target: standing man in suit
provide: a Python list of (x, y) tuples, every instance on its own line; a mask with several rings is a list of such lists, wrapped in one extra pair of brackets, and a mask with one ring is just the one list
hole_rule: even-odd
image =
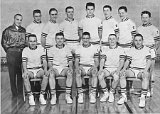
[(13, 25), (10, 26), (5, 29), (2, 34), (2, 38), (1, 42), (2, 46), (4, 49), (6, 53), (7, 57), (7, 61), (9, 72), (10, 82), (12, 94), (13, 97), (16, 97), (18, 95), (22, 95), (23, 91), (22, 80), (22, 74), (21, 70), (22, 58), (22, 51), (25, 46), (26, 40), (25, 41), (25, 36), (26, 30), (21, 25), (23, 18), (21, 14), (15, 14), (14, 17), (14, 21)]

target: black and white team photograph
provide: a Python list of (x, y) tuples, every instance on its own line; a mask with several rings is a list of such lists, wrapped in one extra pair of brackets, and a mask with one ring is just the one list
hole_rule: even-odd
[(160, 112), (160, 24), (160, 0), (1, 0), (1, 29), (0, 33), (1, 47), (1, 73), (0, 78), (1, 114), (159, 114)]

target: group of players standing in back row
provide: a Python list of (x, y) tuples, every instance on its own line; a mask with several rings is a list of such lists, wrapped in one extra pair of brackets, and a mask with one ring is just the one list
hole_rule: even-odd
[[(8, 58), (12, 56), (10, 52), (16, 51), (20, 46), (20, 53), (22, 53), (23, 73), (22, 77), (23, 77), (25, 87), (29, 97), (29, 105), (35, 105), (34, 97), (31, 89), (30, 78), (42, 77), (41, 90), (39, 100), (41, 104), (46, 104), (46, 100), (44, 98), (45, 91), (49, 82), (51, 97), (50, 104), (56, 104), (56, 98), (55, 81), (56, 77), (61, 75), (66, 77), (66, 93), (65, 98), (67, 103), (72, 103), (71, 92), (73, 73), (73, 65), (75, 66), (76, 82), (78, 90), (78, 103), (83, 103), (83, 93), (82, 84), (84, 76), (89, 76), (91, 83), (91, 88), (89, 93), (90, 103), (96, 103), (96, 92), (98, 81), (104, 94), (100, 98), (100, 102), (114, 102), (114, 95), (116, 87), (120, 82), (121, 92), (121, 97), (117, 103), (122, 104), (127, 101), (126, 92), (126, 77), (135, 77), (142, 80), (142, 90), (139, 105), (139, 107), (145, 107), (145, 99), (147, 94), (149, 82), (149, 78), (152, 74), (156, 55), (155, 50), (158, 49), (158, 40), (160, 40), (159, 32), (157, 28), (151, 24), (151, 14), (148, 10), (141, 13), (142, 25), (136, 29), (135, 23), (127, 17), (127, 8), (124, 6), (119, 7), (118, 12), (121, 19), (119, 23), (112, 17), (112, 7), (106, 4), (103, 8), (105, 19), (102, 21), (94, 15), (95, 7), (94, 3), (89, 2), (86, 5), (87, 16), (79, 22), (73, 18), (74, 8), (71, 6), (66, 7), (65, 11), (67, 16), (63, 22), (59, 24), (57, 22), (58, 10), (52, 7), (49, 11), (50, 20), (45, 24), (41, 23), (41, 10), (33, 10), (33, 16), (34, 20), (25, 30), (22, 26), (23, 31), (18, 31), (21, 26), (22, 18), (22, 14), (16, 14), (14, 17), (14, 22), (13, 26), (3, 31), (2, 40), (2, 45), (7, 54), (8, 63), (13, 62)], [(105, 79), (107, 76), (113, 76), (113, 81), (109, 91)], [(13, 28), (22, 34), (18, 37), (15, 35), (8, 35), (9, 31), (16, 32), (11, 29)], [(13, 82), (10, 78), (12, 94), (16, 94)], [(9, 66), (10, 76), (13, 72), (13, 65)], [(15, 75), (9, 78), (16, 77), (16, 72)], [(24, 46), (27, 42), (28, 46)], [(73, 58), (75, 62), (73, 63)]]

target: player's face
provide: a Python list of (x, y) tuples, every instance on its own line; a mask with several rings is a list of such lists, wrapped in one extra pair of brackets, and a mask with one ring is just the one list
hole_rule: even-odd
[(58, 36), (56, 36), (56, 41), (57, 45), (63, 45), (64, 43), (64, 37), (60, 35)]
[(109, 8), (104, 8), (103, 10), (105, 18), (106, 17), (110, 17), (111, 16), (111, 12)]
[(17, 26), (21, 26), (22, 22), (22, 18), (23, 20), (22, 16), (17, 15), (14, 19), (14, 24)]
[(55, 21), (56, 21), (56, 20), (58, 16), (58, 12), (54, 10), (50, 12), (50, 20)]
[(29, 37), (29, 47), (33, 49), (37, 46), (37, 41), (36, 37)]
[(66, 13), (68, 18), (72, 19), (74, 14), (74, 9), (70, 9), (72, 8), (66, 10), (68, 11)]
[(143, 40), (142, 37), (138, 36), (137, 35), (134, 39), (134, 43), (137, 48), (141, 48), (143, 44)]
[(120, 9), (118, 12), (121, 19), (123, 19), (127, 17), (127, 13), (124, 9)]
[(113, 36), (115, 35), (110, 35), (112, 36), (109, 36), (108, 41), (110, 46), (116, 46), (118, 41), (117, 37)]
[(35, 13), (33, 16), (35, 21), (38, 23), (41, 22), (41, 13)]
[(141, 17), (142, 23), (145, 24), (149, 23), (150, 22), (150, 18), (148, 14), (143, 14)]
[(88, 35), (83, 35), (82, 41), (83, 43), (83, 45), (88, 45), (90, 42), (90, 36)]
[(87, 7), (86, 11), (88, 16), (90, 16), (94, 15), (94, 12), (95, 10), (93, 6), (87, 6)]

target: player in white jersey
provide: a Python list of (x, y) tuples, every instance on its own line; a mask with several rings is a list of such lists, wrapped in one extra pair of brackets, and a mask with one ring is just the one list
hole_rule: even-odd
[(90, 101), (91, 103), (95, 103), (96, 101), (96, 96), (97, 80), (98, 82), (97, 77), (97, 73), (98, 69), (97, 68), (99, 64), (98, 55), (98, 47), (97, 45), (95, 46), (90, 43), (90, 33), (88, 32), (84, 32), (82, 36), (82, 45), (79, 46), (77, 50), (75, 50), (75, 59), (76, 57), (75, 61), (76, 75), (76, 79), (78, 90), (78, 103), (83, 103), (82, 82), (82, 77), (88, 75), (88, 76), (92, 76), (91, 79), (91, 85), (92, 87), (90, 93)]
[(150, 48), (152, 61), (152, 66), (150, 70), (151, 70), (151, 82), (152, 80), (151, 89), (151, 94), (148, 90), (147, 96), (151, 96), (153, 93), (154, 77), (155, 75), (153, 71), (155, 63), (156, 53), (156, 48), (157, 50), (159, 46), (160, 34), (159, 36), (159, 31), (155, 26), (151, 24), (151, 13), (148, 11), (143, 11), (141, 14), (141, 19), (143, 24), (137, 28), (137, 32), (141, 34), (142, 34), (142, 35), (144, 39), (144, 45)]
[(47, 48), (48, 46), (48, 48), (54, 46), (56, 44), (55, 39), (55, 35), (58, 31), (59, 33), (59, 24), (57, 22), (58, 13), (57, 9), (53, 8), (52, 7), (49, 11), (50, 20), (45, 24), (42, 30), (41, 38), (42, 44), (42, 46)]
[[(114, 100), (114, 92), (119, 82), (120, 72), (122, 69), (124, 64), (125, 58), (125, 53), (123, 48), (119, 46), (118, 46), (117, 42), (118, 44), (118, 39), (116, 35), (117, 34), (110, 34), (108, 39), (109, 45), (110, 46), (104, 47), (102, 48), (100, 64), (100, 69), (98, 73), (99, 74), (98, 77), (100, 84), (104, 93), (100, 100), (101, 102), (105, 102), (107, 100), (108, 96), (109, 96), (109, 97), (108, 101), (111, 102), (115, 101)], [(107, 76), (113, 76), (113, 80), (112, 85), (110, 91), (110, 95), (108, 92), (107, 85), (106, 87), (105, 77), (109, 77)]]
[(23, 53), (22, 51), (23, 68), (24, 74), (23, 72), (23, 77), (24, 83), (27, 93), (29, 96), (29, 104), (31, 105), (35, 105), (34, 97), (32, 92), (31, 89), (30, 81), (28, 81), (32, 78), (42, 78), (41, 89), (39, 100), (41, 104), (46, 104), (46, 100), (44, 99), (44, 95), (46, 87), (48, 83), (48, 75), (46, 74), (47, 72), (47, 66), (46, 57), (44, 49), (41, 45), (37, 45), (37, 40), (36, 35), (32, 34), (31, 33), (28, 37), (28, 39), (29, 47), (24, 48)]
[(132, 45), (133, 37), (136, 33), (136, 26), (134, 22), (130, 19), (127, 17), (127, 7), (125, 6), (121, 6), (120, 8), (119, 6), (118, 12), (121, 19), (121, 21), (118, 26), (119, 28), (119, 42), (120, 46), (122, 46), (124, 48), (130, 48)]
[(112, 10), (112, 7), (108, 5), (106, 5), (103, 7), (103, 11), (105, 18), (102, 23), (102, 40), (101, 38), (102, 44), (105, 43), (108, 45), (109, 45), (108, 40), (109, 34), (114, 34), (118, 35), (119, 30), (118, 27), (118, 22), (113, 18), (111, 14)]
[(67, 6), (65, 10), (67, 17), (60, 25), (60, 31), (64, 33), (65, 41), (69, 48), (73, 51), (76, 49), (79, 44), (80, 39), (78, 33), (78, 21), (74, 19), (74, 8), (71, 6)]
[(27, 35), (31, 34), (35, 34), (37, 37), (37, 43), (40, 44), (41, 44), (41, 33), (44, 26), (44, 23), (42, 23), (41, 18), (41, 11), (38, 9), (37, 9), (33, 11), (33, 15), (34, 21), (29, 25), (28, 25), (26, 29)]
[[(135, 46), (130, 49), (127, 54), (127, 59), (121, 72), (122, 72), (122, 74), (120, 78), (121, 93), (122, 95), (121, 99), (118, 102), (118, 104), (122, 104), (127, 101), (126, 90), (126, 77), (135, 77), (139, 79), (141, 79), (142, 83), (142, 90), (139, 105), (139, 107), (145, 107), (145, 96), (146, 98), (149, 82), (149, 69), (151, 65), (151, 56), (150, 49), (147, 47), (143, 45), (143, 36), (140, 34), (136, 34), (133, 41)], [(131, 68), (127, 69), (129, 65), (130, 63), (130, 67)]]
[(90, 2), (86, 4), (86, 8), (87, 16), (83, 19), (80, 21), (79, 26), (80, 37), (82, 38), (82, 33), (85, 32), (89, 32), (91, 36), (91, 40), (90, 41), (94, 43), (99, 42), (102, 37), (102, 24), (100, 19), (96, 17), (95, 17), (94, 13), (95, 9), (95, 4)]
[(69, 49), (64, 43), (64, 34), (61, 32), (57, 33), (56, 33), (55, 39), (56, 41), (56, 45), (50, 48), (49, 47), (48, 54), (48, 63), (50, 76), (49, 77), (49, 83), (51, 91), (51, 95), (52, 99), (51, 100), (51, 104), (56, 104), (56, 99), (55, 82), (55, 77), (58, 76), (67, 76), (66, 83), (66, 96), (65, 96), (67, 103), (72, 103), (72, 100), (70, 96), (72, 83), (72, 76), (73, 72), (72, 67), (72, 57), (71, 53)]

